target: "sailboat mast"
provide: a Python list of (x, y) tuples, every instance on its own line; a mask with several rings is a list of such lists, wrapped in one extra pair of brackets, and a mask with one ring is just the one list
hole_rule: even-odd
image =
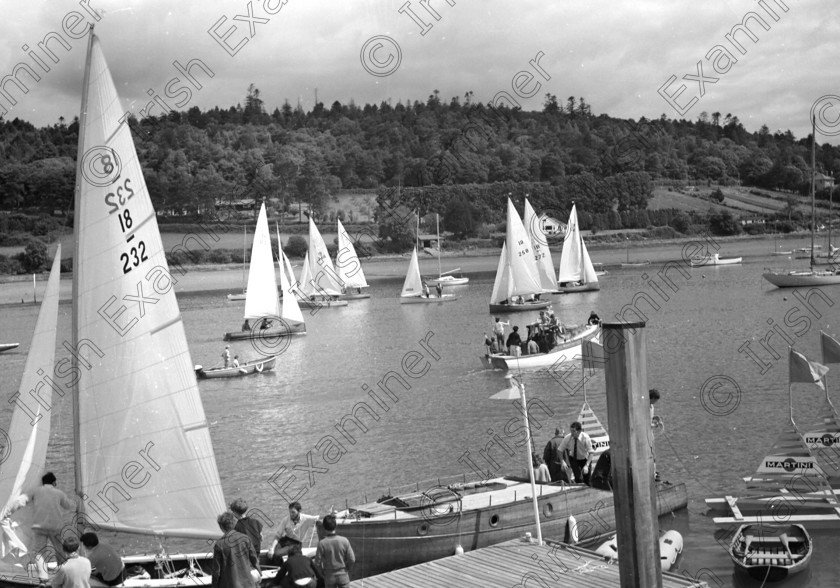
[(812, 210), (811, 247), (810, 263), (812, 267), (815, 265), (815, 257), (814, 252), (815, 242), (814, 244), (816, 225), (815, 202), (815, 145), (816, 141), (815, 134), (815, 115), (812, 119), (812, 142), (811, 165), (811, 188)]
[[(80, 255), (81, 223), (77, 213), (81, 210), (81, 202), (83, 174), (82, 170), (85, 141), (91, 65), (94, 37), (94, 28), (91, 24), (89, 32), (89, 38), (83, 83), (79, 125), (78, 149), (74, 203), (74, 242), (72, 296), (72, 342), (74, 350), (79, 348), (79, 326), (80, 275), (83, 270), (80, 263)], [(77, 494), (81, 497), (83, 492), (83, 486), (81, 462), (80, 416), (79, 395), (79, 381), (77, 377), (72, 390), (72, 402), (75, 488)], [(78, 356), (73, 354), (72, 365), (78, 371)], [(84, 513), (84, 502), (80, 501), (77, 508), (80, 513)]]
[(242, 277), (243, 291), (245, 290), (247, 282), (246, 281), (246, 256), (247, 228), (243, 225), (243, 256), (242, 273)]
[(436, 221), (437, 237), (438, 259), (439, 273), (439, 277), (441, 277), (441, 245), (439, 227), (439, 213), (436, 213)]

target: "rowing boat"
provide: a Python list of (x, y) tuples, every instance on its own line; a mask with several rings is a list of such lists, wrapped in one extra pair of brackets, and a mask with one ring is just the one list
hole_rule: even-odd
[(195, 365), (196, 376), (200, 379), (208, 379), (223, 378), (240, 377), (273, 370), (275, 366), (276, 356), (270, 356), (261, 358), (240, 364), (239, 366), (206, 368), (200, 365)]
[(729, 546), (729, 553), (737, 571), (745, 572), (758, 581), (776, 581), (785, 579), (806, 569), (810, 562), (813, 547), (811, 538), (804, 526), (797, 524), (791, 525), (743, 525), (736, 532)]

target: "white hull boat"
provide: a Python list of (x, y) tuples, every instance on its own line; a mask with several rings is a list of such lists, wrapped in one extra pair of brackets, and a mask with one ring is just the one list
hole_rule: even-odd
[(551, 367), (569, 361), (580, 359), (582, 355), (581, 346), (583, 341), (590, 340), (598, 341), (600, 334), (600, 327), (596, 325), (588, 325), (572, 333), (571, 338), (545, 353), (540, 353), (515, 356), (499, 353), (486, 355), (485, 359), (490, 366), (497, 369), (535, 369)]
[(710, 266), (730, 265), (739, 264), (742, 262), (742, 257), (732, 258), (720, 258), (718, 253), (716, 253), (707, 259), (699, 261), (690, 261), (691, 267)]

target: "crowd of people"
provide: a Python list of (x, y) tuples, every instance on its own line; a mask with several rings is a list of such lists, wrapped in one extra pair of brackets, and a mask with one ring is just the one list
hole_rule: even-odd
[[(549, 352), (557, 346), (569, 340), (573, 334), (572, 330), (563, 326), (557, 318), (553, 310), (540, 311), (540, 320), (527, 326), (528, 331), (524, 341), (520, 333), (518, 325), (514, 325), (505, 339), (505, 327), (510, 326), (510, 322), (503, 322), (499, 317), (495, 318), (491, 337), (484, 333), (484, 342), (487, 354), (505, 354), (516, 357)], [(592, 310), (586, 325), (600, 325), (600, 317)]]
[[(32, 539), (23, 551), (31, 556), (41, 586), (51, 585), (55, 588), (90, 588), (90, 578), (108, 586), (117, 586), (126, 582), (126, 568), (118, 552), (93, 532), (78, 533), (69, 521), (76, 511), (77, 503), (57, 487), (57, 477), (48, 471), (42, 478), (41, 485), (17, 496), (1, 513), (3, 528), (13, 529), (10, 517), (21, 508), (30, 508)], [(324, 536), (318, 543), (314, 559), (303, 555), (303, 540), (313, 529), (319, 517), (303, 513), (299, 502), (289, 504), (288, 513), (274, 535), (267, 553), (267, 562), (278, 569), (271, 584), (283, 588), (314, 588), (322, 584), (328, 588), (348, 588), (350, 581), (349, 575), (356, 557), (348, 540), (336, 534), (337, 522), (334, 515), (328, 514), (322, 520)], [(212, 588), (258, 588), (263, 577), (259, 554), (262, 548), (263, 525), (259, 519), (248, 516), (248, 504), (239, 498), (230, 503), (229, 510), (219, 515), (216, 521), (223, 535), (215, 542), (210, 570)], [(51, 575), (48, 562), (54, 558), (56, 565)]]

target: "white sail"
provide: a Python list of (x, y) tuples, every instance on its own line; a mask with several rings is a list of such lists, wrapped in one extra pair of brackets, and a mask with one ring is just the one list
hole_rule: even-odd
[(337, 220), (338, 240), (338, 251), (336, 255), (336, 266), (338, 275), (342, 283), (345, 288), (359, 288), (368, 287), (360, 261), (351, 240), (347, 234), (340, 220)]
[(575, 204), (573, 204), (569, 219), (561, 256), (557, 282), (561, 284), (565, 283), (578, 282), (582, 284), (597, 282), (598, 280), (580, 233)]
[(80, 375), (74, 393), (74, 419), (77, 493), (86, 496), (84, 506), (88, 519), (101, 528), (147, 534), (194, 537), (218, 537), (216, 517), (226, 507), (184, 329), (156, 219), (126, 118), (96, 36), (91, 33), (83, 88), (75, 201), (75, 223), (73, 340)]
[(419, 266), (416, 246), (412, 253), (412, 255), (408, 270), (401, 294), (401, 297), (416, 297), (422, 295), (423, 291), (423, 286)]
[(290, 264), (282, 249), (279, 232), (277, 232), (278, 252), (279, 257), (278, 264), (280, 269), (281, 283), (281, 287), (283, 294), (283, 300), (281, 313), (281, 317), (285, 320), (303, 323), (304, 321), (293, 286), (294, 275)]
[(326, 245), (310, 215), (309, 222), (309, 233), (308, 266), (309, 279), (302, 282), (301, 287), (304, 293), (309, 296), (316, 295), (322, 295), (337, 296), (341, 294), (341, 286), (338, 281), (338, 277), (329, 256)]
[(553, 291), (557, 289), (557, 284), (554, 274), (554, 269), (553, 262), (545, 233), (540, 225), (539, 218), (530, 204), (527, 198), (525, 198), (524, 213), (524, 224), (530, 237), (538, 272), (538, 277), (544, 291)]
[(268, 225), (265, 205), (262, 203), (259, 214), (251, 254), (246, 297), (244, 319), (259, 319), (265, 317), (279, 316), (280, 312), (278, 293), (271, 246), (271, 238)]
[(503, 243), (503, 248), (500, 256), (490, 302), (492, 304), (497, 304), (509, 298), (510, 284), (510, 274), (508, 270), (509, 265), (507, 259), (507, 252), (506, 243)]
[[(0, 468), (0, 498), (4, 512), (14, 503), (16, 498), (28, 490), (40, 486), (45, 464), (48, 440), (50, 433), (50, 412), (45, 411), (40, 403), (47, 407), (53, 406), (52, 389), (47, 383), (43, 374), (50, 375), (54, 373), (59, 289), (61, 249), (59, 244), (53, 263), (43, 300), (39, 312), (19, 389), (19, 396), (13, 397), (28, 409), (15, 405), (4, 445), (4, 460)], [(3, 526), (0, 542), (0, 556), (3, 560), (0, 569), (4, 569), (26, 553), (26, 545), (32, 545), (30, 524), (31, 509), (23, 509), (14, 514), (15, 529), (6, 522)], [(38, 394), (38, 401), (33, 397)]]
[(304, 258), (302, 266), (301, 274), (298, 286), (299, 290), (304, 294), (308, 296), (312, 294), (304, 286), (309, 284), (311, 289), (311, 278), (309, 266), (309, 254), (307, 250)]

